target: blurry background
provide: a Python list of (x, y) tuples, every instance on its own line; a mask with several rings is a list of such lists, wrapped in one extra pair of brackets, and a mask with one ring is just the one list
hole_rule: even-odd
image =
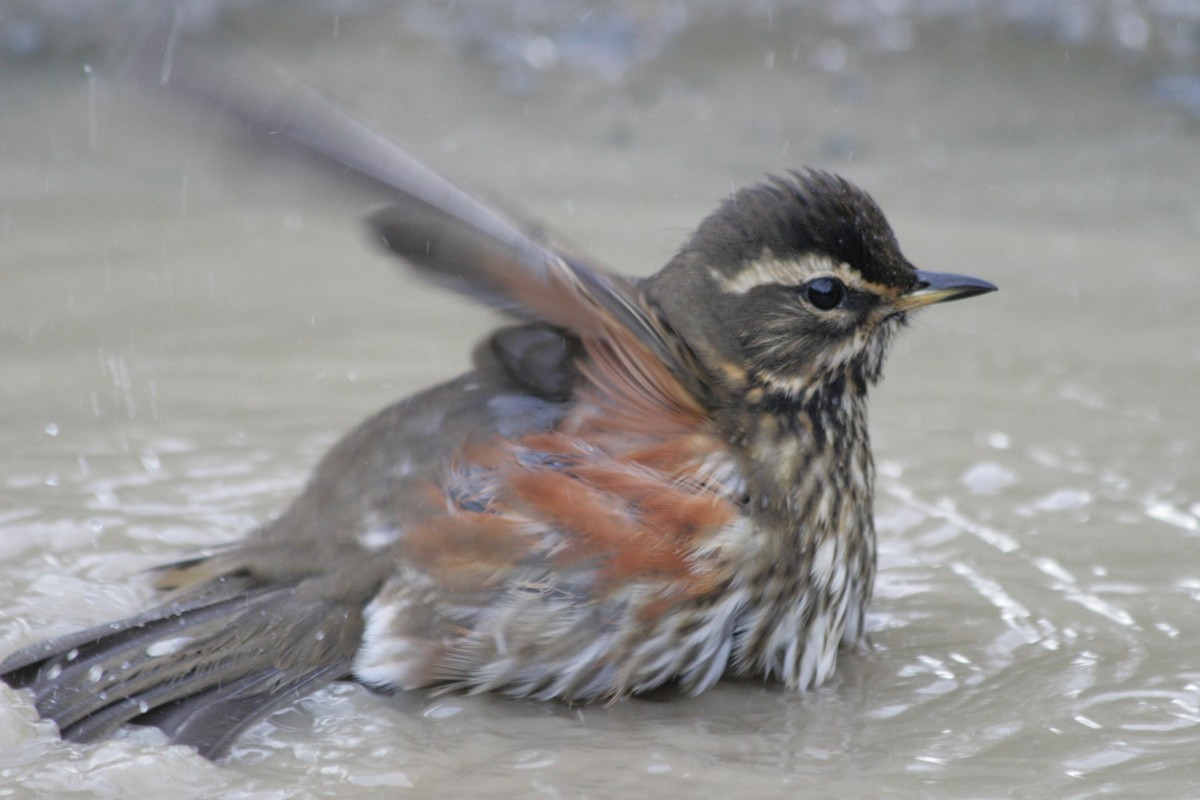
[[(973, 273), (999, 284), (998, 294), (925, 312), (898, 343), (872, 407), (879, 486), (880, 569), (870, 653), (846, 654), (831, 683), (802, 697), (762, 684), (726, 684), (699, 698), (578, 708), (489, 697), (381, 697), (343, 684), (256, 727), (227, 766), (217, 767), (144, 731), (88, 747), (60, 743), (22, 696), (0, 686), (0, 792), (10, 796), (151, 796), (169, 787), (174, 797), (442, 796), (813, 797), (1188, 796), (1200, 747), (1200, 429), (1200, 274), (1200, 6), (1176, 2), (834, 0), (830, 2), (264, 2), (182, 3), (180, 22), (196, 35), (239, 39), (330, 95), (455, 179), (507, 198), (618, 270), (651, 273), (729, 190), (802, 163), (841, 172), (871, 191), (888, 214), (910, 259), (923, 268)], [(129, 35), (159, 3), (0, 0), (0, 655), (52, 634), (134, 612), (149, 596), (138, 570), (237, 536), (283, 507), (329, 443), (383, 404), (464, 369), (471, 343), (496, 320), (487, 311), (417, 283), (369, 244), (358, 220), (370, 200), (241, 152), (231, 126), (135, 101), (111, 75)]]

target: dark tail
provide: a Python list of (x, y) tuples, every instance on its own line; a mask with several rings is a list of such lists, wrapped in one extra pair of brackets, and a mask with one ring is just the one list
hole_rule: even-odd
[(215, 760), (225, 755), (238, 735), (255, 722), (298, 697), (349, 674), (362, 631), (361, 608), (321, 596), (304, 584), (258, 588), (235, 575), (213, 581), (201, 592), (120, 622), (100, 626), (26, 648), (0, 663), (0, 679), (14, 687), (32, 689), (38, 714), (57, 723), (63, 738), (86, 742), (106, 736), (126, 722), (155, 725), (165, 731), (173, 743), (195, 746), (202, 755)]

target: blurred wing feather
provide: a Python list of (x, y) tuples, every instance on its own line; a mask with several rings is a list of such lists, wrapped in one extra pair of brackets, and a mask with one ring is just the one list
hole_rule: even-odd
[(243, 48), (225, 48), (220, 54), (163, 37), (157, 70), (142, 66), (181, 94), (197, 98), (244, 122), (265, 136), (299, 145), (303, 154), (385, 189), (392, 204), (371, 216), (370, 224), (386, 246), (414, 266), (423, 277), (466, 294), (516, 316), (546, 321), (580, 335), (593, 355), (600, 353), (600, 366), (592, 375), (624, 373), (613, 389), (608, 392), (610, 402), (620, 405), (626, 394), (634, 407), (666, 409), (689, 417), (701, 413), (704, 397), (701, 372), (692, 353), (681, 343), (631, 280), (591, 265), (545, 244), (533, 232), (448, 181), (397, 145), (360, 122), (317, 91)]

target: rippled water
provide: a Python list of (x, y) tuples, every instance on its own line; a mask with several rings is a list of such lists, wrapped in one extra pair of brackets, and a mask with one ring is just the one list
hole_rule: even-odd
[[(523, 54), (529, 70), (514, 72), (446, 40), (355, 17), (333, 23), (308, 16), (290, 26), (246, 26), (264, 49), (458, 177), (478, 179), (551, 223), (599, 258), (635, 273), (653, 270), (731, 187), (803, 162), (839, 170), (870, 188), (887, 211), (911, 260), (930, 269), (970, 272), (998, 282), (1000, 294), (927, 312), (899, 342), (872, 408), (879, 473), (880, 571), (869, 652), (846, 654), (832, 682), (804, 696), (757, 684), (725, 684), (705, 695), (580, 708), (488, 697), (378, 696), (346, 683), (315, 695), (254, 729), (227, 764), (215, 766), (142, 730), (89, 747), (60, 743), (23, 696), (0, 686), (0, 796), (153, 796), (169, 786), (173, 797), (446, 796), (924, 796), (1194, 796), (1200, 775), (1200, 657), (1195, 644), (1200, 593), (1200, 331), (1195, 243), (1200, 229), (1200, 137), (1183, 111), (1155, 105), (1155, 62), (997, 33), (971, 35), (920, 28), (903, 52), (874, 51), (762, 18), (669, 27), (671, 40), (646, 56), (596, 64), (547, 61), (544, 43)], [(98, 71), (69, 58), (6, 66), (0, 85), (0, 427), (0, 654), (48, 635), (134, 611), (149, 596), (137, 570), (241, 533), (283, 506), (324, 448), (355, 422), (392, 399), (459, 370), (488, 313), (410, 281), (367, 246), (356, 221), (364, 203), (306, 180), (271, 181), (272, 167), (221, 157), (221, 126), (172, 129), (170, 120), (130, 114)], [(598, 51), (622, 53), (618, 28)]]

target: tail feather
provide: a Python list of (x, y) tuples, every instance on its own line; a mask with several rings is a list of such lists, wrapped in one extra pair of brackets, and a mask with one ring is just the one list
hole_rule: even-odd
[(342, 660), (302, 674), (285, 684), (274, 686), (267, 690), (266, 684), (275, 680), (270, 675), (252, 675), (230, 684), (213, 688), (202, 694), (156, 708), (142, 716), (139, 722), (156, 726), (167, 733), (173, 743), (192, 746), (207, 757), (215, 759), (224, 755), (245, 730), (274, 711), (323, 686), (350, 673), (352, 656)]
[(0, 679), (15, 688), (27, 688), (38, 678), (39, 668), (50, 659), (77, 651), (69, 661), (76, 661), (104, 642), (116, 643), (122, 635), (135, 635), (149, 625), (167, 620), (243, 595), (247, 590), (248, 582), (233, 576), (226, 576), (205, 586), (182, 599), (161, 605), (129, 618), (84, 629), (32, 645), (12, 654), (0, 663)]
[(301, 695), (349, 674), (362, 631), (361, 607), (307, 591), (306, 584), (253, 590), (234, 578), (234, 585), (205, 591), (121, 622), (104, 625), (27, 648), (0, 664), (0, 678), (14, 687), (32, 689), (39, 716), (55, 721), (65, 739), (88, 741), (103, 737), (127, 722), (160, 726), (175, 743), (195, 745), (202, 755), (215, 759), (224, 755), (240, 731)]

